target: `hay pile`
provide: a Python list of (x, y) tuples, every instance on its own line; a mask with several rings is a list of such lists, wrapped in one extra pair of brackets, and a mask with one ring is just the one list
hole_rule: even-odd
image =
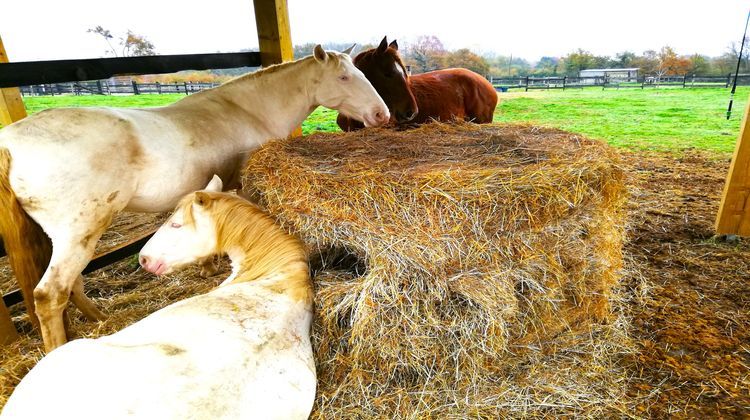
[(478, 416), (579, 414), (592, 415), (615, 412), (623, 408), (625, 377), (617, 363), (621, 354), (628, 349), (623, 318), (617, 309), (617, 279), (621, 268), (625, 195), (623, 176), (608, 146), (563, 131), (526, 126), (429, 125), (411, 131), (368, 130), (345, 134), (319, 134), (297, 140), (273, 142), (253, 155), (246, 168), (243, 184), (284, 225), (301, 236), (315, 251), (343, 250), (360, 260), (359, 269), (343, 269), (327, 263), (316, 274), (316, 318), (314, 333), (319, 381), (316, 415), (322, 418), (349, 418), (357, 416)]

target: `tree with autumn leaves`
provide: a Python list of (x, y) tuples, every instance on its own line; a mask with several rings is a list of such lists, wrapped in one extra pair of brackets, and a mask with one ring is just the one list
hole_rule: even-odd
[(678, 56), (676, 52), (670, 46), (665, 46), (660, 51), (658, 55), (659, 60), (658, 71), (667, 76), (678, 75), (684, 75), (690, 72), (692, 65), (691, 60), (687, 58)]
[(110, 30), (103, 28), (100, 24), (94, 28), (88, 29), (86, 32), (101, 36), (106, 42), (108, 46), (107, 54), (111, 54), (117, 57), (144, 56), (155, 55), (155, 48), (153, 44), (147, 40), (145, 36), (139, 35), (129, 30), (124, 35), (119, 37), (119, 54), (117, 49), (111, 42), (114, 38)]

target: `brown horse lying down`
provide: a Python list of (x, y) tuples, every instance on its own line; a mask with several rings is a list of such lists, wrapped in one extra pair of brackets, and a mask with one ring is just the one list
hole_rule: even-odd
[[(397, 124), (419, 124), (434, 120), (448, 121), (457, 119), (481, 123), (491, 123), (498, 99), (497, 94), (494, 88), (484, 77), (467, 69), (457, 68), (440, 70), (409, 76), (398, 52), (398, 46), (395, 40), (389, 45), (385, 36), (379, 46), (358, 54), (354, 60), (355, 66), (362, 71), (384, 100)], [(365, 127), (360, 121), (339, 115), (337, 119), (338, 124), (344, 131), (351, 131)]]

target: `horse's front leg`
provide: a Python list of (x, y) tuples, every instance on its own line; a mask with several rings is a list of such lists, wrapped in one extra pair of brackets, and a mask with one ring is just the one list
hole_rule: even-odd
[(65, 235), (58, 235), (54, 232), (50, 232), (52, 243), (52, 254), (49, 265), (41, 280), (34, 290), (34, 298), (45, 348), (49, 352), (67, 342), (63, 317), (63, 312), (73, 292), (73, 299), (87, 316), (103, 316), (99, 311), (87, 311), (93, 307), (92, 301), (90, 306), (86, 303), (88, 299), (83, 296), (83, 285), (79, 278), (83, 270), (94, 255), (95, 245), (109, 223), (99, 223), (95, 229), (87, 224), (85, 229), (76, 230)]

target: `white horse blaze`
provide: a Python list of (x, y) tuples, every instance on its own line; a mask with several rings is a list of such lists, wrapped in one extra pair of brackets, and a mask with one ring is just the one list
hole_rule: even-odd
[[(217, 88), (192, 95), (168, 107), (144, 109), (78, 108), (43, 111), (0, 130), (0, 147), (8, 150), (12, 158), (10, 177), (11, 186), (25, 210), (44, 230), (52, 240), (53, 252), (50, 263), (34, 294), (45, 298), (38, 302), (37, 310), (46, 349), (52, 350), (66, 341), (61, 314), (76, 279), (93, 256), (96, 243), (116, 213), (122, 210), (157, 212), (171, 210), (180, 197), (204, 185), (216, 173), (233, 188), (239, 186), (239, 176), (245, 156), (268, 140), (287, 137), (319, 105), (334, 108), (371, 125), (385, 124), (388, 119), (387, 107), (361, 72), (355, 68), (349, 56), (322, 50), (318, 45), (314, 58), (308, 58), (253, 75), (240, 77)], [(346, 83), (339, 80), (342, 75), (352, 76)]]

